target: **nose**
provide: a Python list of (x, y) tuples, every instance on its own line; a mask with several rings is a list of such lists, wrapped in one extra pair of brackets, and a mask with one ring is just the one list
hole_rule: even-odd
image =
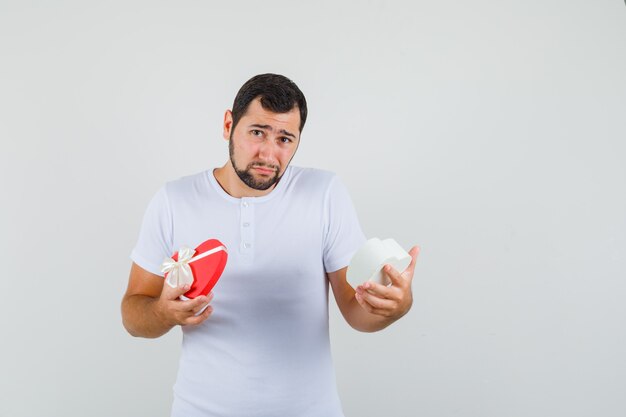
[(275, 155), (276, 151), (275, 147), (277, 146), (273, 140), (264, 140), (260, 145), (258, 153), (261, 160), (266, 163), (272, 165), (276, 165)]

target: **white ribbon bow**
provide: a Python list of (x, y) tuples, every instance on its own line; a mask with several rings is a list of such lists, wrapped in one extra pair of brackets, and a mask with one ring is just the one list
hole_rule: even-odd
[(193, 284), (194, 280), (194, 277), (189, 264), (195, 252), (195, 250), (182, 246), (178, 252), (178, 261), (176, 261), (172, 258), (166, 258), (161, 265), (161, 272), (169, 274), (166, 281), (172, 288), (181, 287), (187, 284)]

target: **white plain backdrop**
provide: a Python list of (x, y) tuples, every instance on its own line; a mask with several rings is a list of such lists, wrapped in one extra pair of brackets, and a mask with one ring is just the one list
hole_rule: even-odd
[(407, 317), (375, 335), (358, 333), (345, 324), (331, 298), (331, 341), (345, 416), (623, 417), (626, 410), (626, 5), (618, 0), (443, 1), (244, 2), (78, 1), (37, 2), (0, 0), (0, 165), (2, 198), (0, 222), (2, 281), (0, 364), (0, 417), (64, 416), (168, 416), (181, 339), (179, 328), (155, 340), (132, 338), (122, 327), (119, 307), (130, 269), (130, 256), (149, 197), (166, 181), (225, 163), (228, 147), (221, 137), (221, 120), (241, 84), (256, 73), (277, 72), (292, 78), (307, 96), (310, 114), (294, 164), (336, 171), (348, 186), (366, 236), (392, 237), (408, 249), (414, 243), (423, 247), (414, 279), (414, 305)]

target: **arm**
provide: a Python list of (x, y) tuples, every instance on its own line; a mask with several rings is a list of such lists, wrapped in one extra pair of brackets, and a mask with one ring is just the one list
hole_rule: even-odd
[(365, 283), (357, 287), (356, 291), (347, 283), (346, 278), (347, 267), (327, 274), (338, 306), (347, 323), (357, 330), (365, 332), (374, 332), (382, 329), (390, 325), (408, 312), (412, 304), (412, 294), (411, 287), (417, 255), (420, 250), (414, 246), (409, 253), (412, 257), (412, 261), (405, 271), (401, 274), (387, 264), (383, 270), (392, 282), (390, 287), (370, 282)]
[(137, 337), (156, 338), (166, 333), (176, 325), (188, 325), (199, 324), (208, 318), (212, 312), (212, 307), (208, 306), (202, 314), (195, 316), (198, 311), (211, 301), (212, 293), (207, 296), (199, 296), (192, 300), (182, 301), (177, 298), (188, 291), (189, 287), (172, 288), (168, 285), (164, 285), (164, 277), (146, 271), (133, 262), (130, 273), (128, 288), (122, 300), (121, 306), (123, 325), (130, 334)]

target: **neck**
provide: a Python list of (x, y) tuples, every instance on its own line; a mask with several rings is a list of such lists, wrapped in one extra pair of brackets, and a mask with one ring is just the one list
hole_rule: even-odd
[(266, 190), (257, 190), (249, 187), (240, 179), (229, 160), (225, 165), (220, 168), (215, 169), (213, 172), (215, 178), (224, 191), (233, 197), (237, 198), (248, 197), (260, 197), (268, 194), (275, 188), (276, 184)]

